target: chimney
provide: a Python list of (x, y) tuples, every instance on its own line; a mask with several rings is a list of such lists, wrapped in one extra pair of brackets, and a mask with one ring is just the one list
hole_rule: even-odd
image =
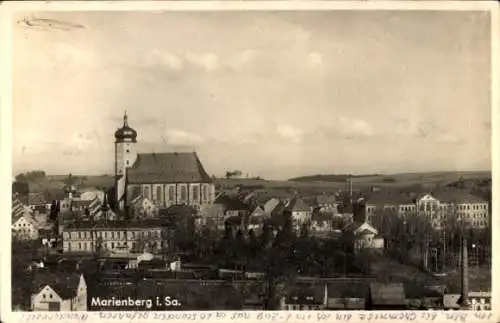
[(467, 240), (464, 236), (462, 239), (461, 266), (461, 296), (459, 300), (459, 304), (463, 310), (470, 308), (470, 302), (468, 296), (469, 292), (468, 275), (468, 263), (467, 244)]

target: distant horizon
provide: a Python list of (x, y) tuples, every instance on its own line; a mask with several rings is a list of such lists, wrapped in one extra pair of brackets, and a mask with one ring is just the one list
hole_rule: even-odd
[[(287, 178), (275, 178), (261, 177), (260, 180), (284, 181), (288, 181), (297, 178), (313, 176), (350, 176), (348, 175), (361, 177), (364, 176), (390, 176), (416, 174), (435, 174), (444, 173), (448, 174), (453, 173), (487, 173), (491, 174), (493, 172), (490, 170), (435, 170), (433, 171), (413, 171), (390, 173), (322, 173), (320, 174), (316, 173), (306, 174), (294, 176)], [(115, 175), (110, 173), (100, 174), (86, 174), (72, 173), (74, 172), (56, 174), (54, 173), (46, 173), (46, 177), (59, 176), (67, 176), (70, 174), (75, 177), (102, 177), (107, 176), (112, 177)], [(19, 174), (31, 171), (45, 171), (41, 169), (32, 169), (24, 172), (13, 173), (13, 177)], [(224, 175), (217, 176), (217, 174), (210, 174), (209, 172), (209, 177), (215, 175), (217, 179), (226, 179)], [(254, 176), (249, 176), (248, 179), (253, 179), (260, 176), (256, 175)], [(243, 173), (241, 178), (246, 179)]]

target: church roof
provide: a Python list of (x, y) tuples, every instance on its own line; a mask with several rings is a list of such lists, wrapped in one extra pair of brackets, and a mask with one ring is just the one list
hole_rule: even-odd
[(128, 183), (134, 184), (173, 183), (206, 182), (211, 182), (210, 178), (203, 167), (200, 160), (195, 152), (187, 153), (176, 153), (162, 153), (138, 154), (137, 160), (132, 167), (127, 170)]

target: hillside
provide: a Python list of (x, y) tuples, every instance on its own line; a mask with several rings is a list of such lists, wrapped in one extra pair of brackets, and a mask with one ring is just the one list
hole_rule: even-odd
[[(380, 175), (376, 174), (372, 175), (351, 175), (353, 183), (394, 183), (398, 182), (427, 183), (437, 183), (458, 181), (460, 179), (466, 180), (471, 179), (480, 179), (491, 178), (491, 172), (486, 171), (454, 172), (433, 172), (411, 173), (403, 173), (384, 175)], [(350, 175), (343, 174), (335, 175), (320, 175), (304, 176), (290, 179), (290, 181), (299, 182), (340, 182), (345, 183), (349, 176)]]

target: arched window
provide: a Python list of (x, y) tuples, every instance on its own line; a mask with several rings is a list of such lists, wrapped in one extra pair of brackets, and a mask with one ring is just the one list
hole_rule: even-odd
[(185, 201), (187, 198), (187, 190), (185, 186), (182, 186), (181, 189), (181, 193), (180, 191), (181, 197), (179, 198), (183, 201)]
[(199, 201), (199, 187), (197, 186), (193, 186), (193, 200), (198, 201)]
[(208, 199), (208, 186), (204, 185), (202, 191), (202, 199), (203, 201), (207, 201)]
[(157, 198), (157, 202), (158, 201), (162, 202), (163, 201), (162, 194), (162, 190), (161, 186), (158, 186), (156, 190), (157, 190), (156, 194)]
[(171, 185), (168, 189), (168, 200), (172, 202), (173, 201), (175, 200), (175, 193), (173, 185), (172, 187)]

